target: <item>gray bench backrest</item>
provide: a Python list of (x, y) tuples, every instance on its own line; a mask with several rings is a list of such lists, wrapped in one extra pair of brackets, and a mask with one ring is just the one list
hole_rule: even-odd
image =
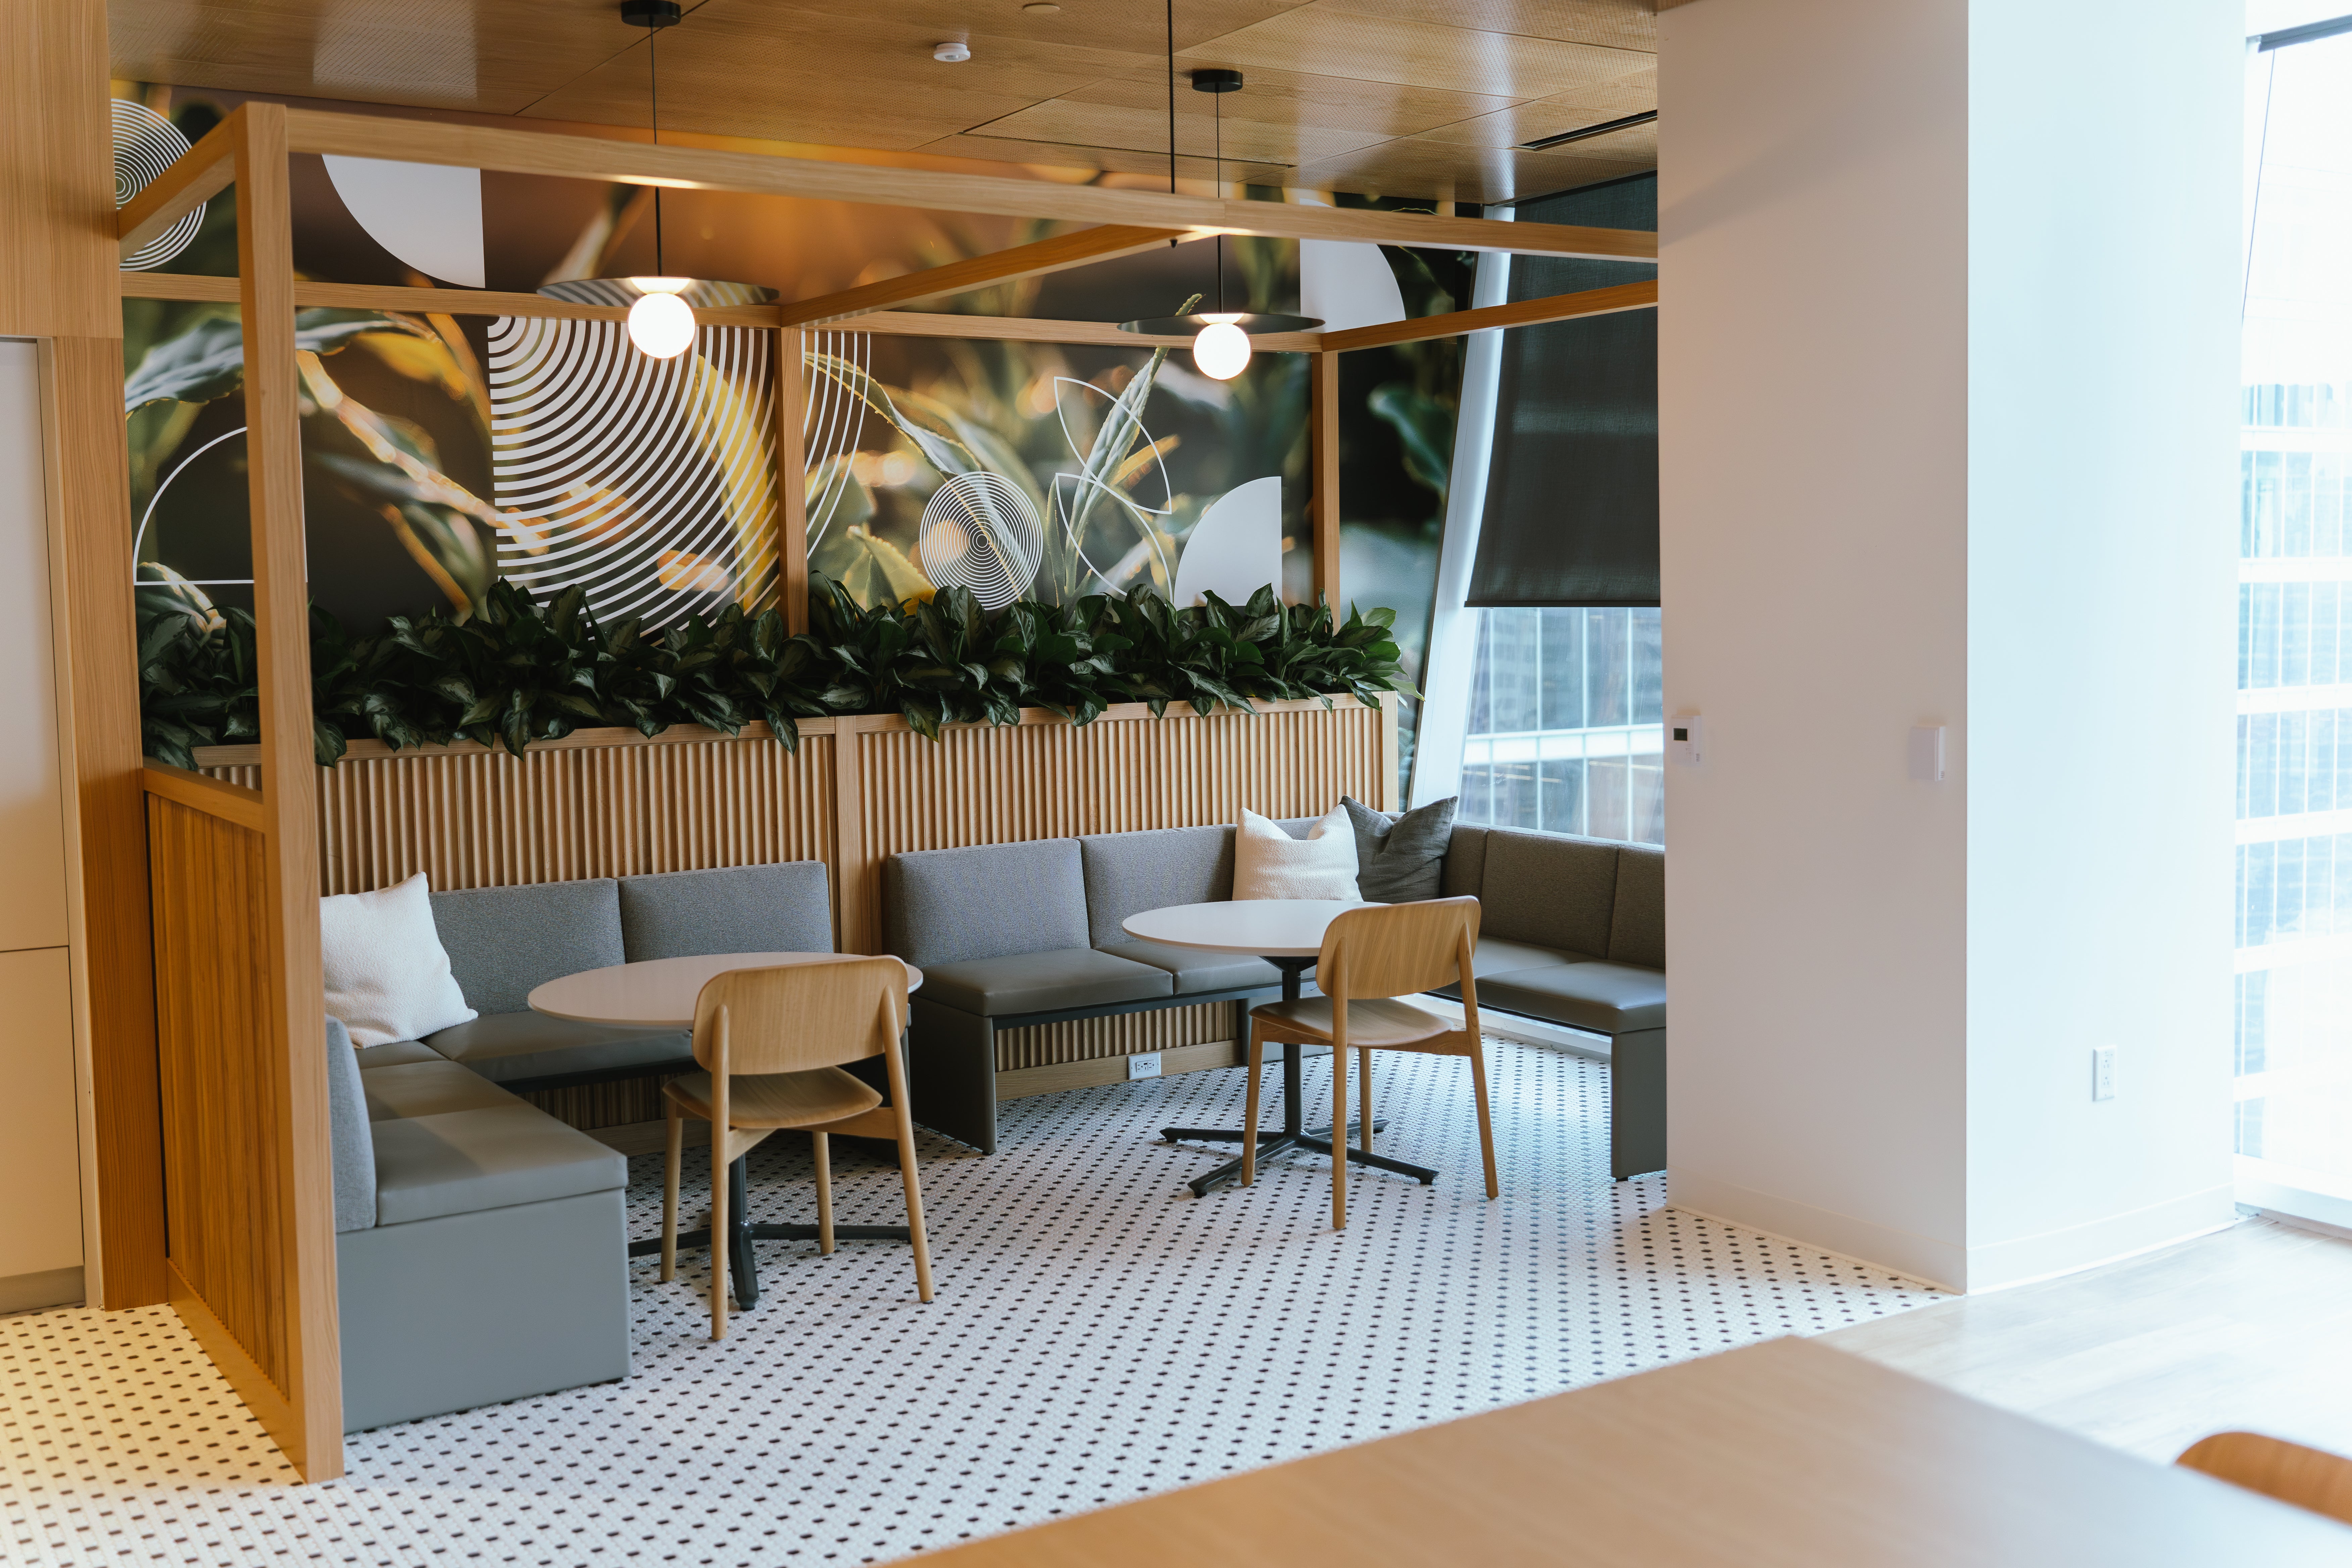
[(1121, 923), (1130, 915), (1163, 907), (1231, 900), (1233, 888), (1234, 828), (1215, 826), (1092, 836), (1080, 838), (1090, 943), (1097, 947), (1130, 941)]
[(467, 1004), (486, 1016), (526, 1011), (530, 991), (550, 979), (625, 962), (616, 881), (602, 879), (431, 894), (435, 923)]
[(905, 853), (889, 857), (884, 867), (884, 948), (918, 967), (1089, 946), (1085, 881), (1078, 839), (1061, 838)]
[(1648, 846), (1624, 845), (1619, 847), (1619, 860), (1610, 942), (1606, 956), (1614, 962), (1664, 970), (1666, 966), (1665, 945), (1664, 851)]
[(1459, 826), (1453, 830), (1442, 889), (1444, 897), (1475, 896), (1481, 900), (1481, 934), (1651, 968), (1665, 968), (1664, 853), (1656, 847), (1602, 839)]
[(792, 862), (625, 878), (618, 883), (618, 909), (625, 956), (629, 962), (712, 953), (762, 952), (833, 952), (835, 946), (826, 867), (822, 861)]
[(373, 1227), (376, 1220), (377, 1198), (373, 1142), (358, 1058), (344, 1023), (330, 1015), (325, 1020), (334, 1219), (337, 1233)]

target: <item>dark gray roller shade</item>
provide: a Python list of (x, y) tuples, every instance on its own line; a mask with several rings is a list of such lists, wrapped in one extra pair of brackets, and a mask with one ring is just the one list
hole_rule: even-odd
[[(1648, 606), (1659, 604), (1656, 310), (1643, 310), (1509, 330), (1505, 333), (1489, 483), (1466, 604), (1475, 606)], [(1520, 220), (1626, 229), (1656, 228), (1655, 174), (1644, 174), (1525, 204), (1517, 210)], [(1520, 256), (1511, 261), (1509, 298), (1515, 301), (1654, 279), (1654, 265)]]

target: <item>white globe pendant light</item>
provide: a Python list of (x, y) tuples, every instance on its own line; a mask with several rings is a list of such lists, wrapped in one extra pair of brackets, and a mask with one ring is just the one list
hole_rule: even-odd
[[(664, 275), (661, 187), (654, 190), (655, 276), (560, 280), (541, 286), (539, 294), (585, 304), (627, 307), (626, 331), (632, 345), (650, 358), (669, 361), (691, 349), (698, 331), (694, 308), (766, 303), (777, 298), (777, 290), (763, 286)], [(659, 145), (656, 56), (654, 48), (660, 30), (678, 24), (683, 15), (678, 0), (621, 0), (620, 10), (625, 22), (648, 29), (648, 62), (654, 141)]]
[[(1193, 333), (1192, 351), (1194, 365), (1203, 376), (1226, 382), (1242, 374), (1254, 354), (1249, 336), (1255, 333), (1307, 331), (1323, 325), (1322, 320), (1298, 315), (1223, 310), (1223, 235), (1215, 238), (1217, 310), (1119, 322), (1121, 330), (1160, 337)], [(1222, 95), (1242, 89), (1244, 80), (1240, 71), (1219, 67), (1192, 69), (1191, 79), (1195, 90), (1213, 94), (1217, 100), (1215, 156), (1216, 184), (1222, 193)], [(1176, 153), (1173, 138), (1174, 114), (1172, 7), (1170, 46), (1170, 190), (1176, 191)]]

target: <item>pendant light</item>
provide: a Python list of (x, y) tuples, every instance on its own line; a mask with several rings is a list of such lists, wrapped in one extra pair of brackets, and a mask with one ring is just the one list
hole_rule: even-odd
[[(1223, 234), (1215, 237), (1217, 310), (1168, 317), (1140, 319), (1119, 323), (1123, 331), (1155, 335), (1193, 333), (1192, 358), (1201, 374), (1213, 380), (1229, 381), (1245, 369), (1252, 356), (1251, 334), (1310, 331), (1323, 325), (1322, 320), (1297, 315), (1226, 311), (1223, 307)], [(1222, 95), (1242, 89), (1244, 79), (1240, 71), (1223, 68), (1201, 68), (1190, 72), (1193, 89), (1215, 96), (1215, 180), (1222, 195)], [(1170, 184), (1171, 195), (1176, 191), (1176, 166), (1172, 0), (1168, 3)]]
[[(777, 298), (777, 290), (761, 286), (667, 275), (664, 261), (660, 185), (654, 188), (656, 267), (653, 276), (567, 280), (545, 284), (537, 291), (543, 296), (581, 303), (627, 306), (627, 334), (635, 346), (650, 358), (672, 360), (693, 346), (697, 327), (693, 308), (765, 303)], [(625, 23), (648, 29), (649, 100), (654, 142), (659, 145), (656, 43), (660, 30), (679, 24), (683, 14), (677, 0), (621, 0), (620, 12)]]

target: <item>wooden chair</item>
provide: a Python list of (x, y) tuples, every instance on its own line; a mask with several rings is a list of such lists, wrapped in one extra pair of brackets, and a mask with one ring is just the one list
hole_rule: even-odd
[[(813, 1137), (821, 1253), (834, 1251), (828, 1138), (836, 1133), (897, 1141), (920, 1300), (929, 1303), (933, 1295), (900, 1042), (907, 1008), (906, 969), (896, 958), (847, 957), (832, 962), (725, 972), (708, 982), (698, 995), (692, 1053), (705, 1069), (666, 1084), (667, 1152), (660, 1279), (674, 1276), (684, 1117), (706, 1119), (711, 1128), (711, 1338), (724, 1339), (728, 1306), (729, 1167), (776, 1130), (806, 1129)], [(880, 1055), (885, 1060), (890, 1103), (840, 1066)]]
[[(1332, 1215), (1335, 1229), (1346, 1226), (1346, 1142), (1349, 1116), (1349, 1050), (1357, 1050), (1364, 1080), (1358, 1146), (1372, 1151), (1371, 1052), (1378, 1048), (1466, 1057), (1471, 1066), (1488, 1198), (1499, 1196), (1472, 961), (1478, 931), (1480, 905), (1473, 897), (1348, 910), (1328, 926), (1315, 972), (1319, 996), (1259, 1005), (1251, 1014), (1242, 1184), (1254, 1184), (1259, 1092), (1264, 1047), (1268, 1041), (1330, 1045), (1333, 1063)], [(1462, 1028), (1400, 999), (1458, 982), (1465, 1017)]]
[(2229, 1431), (2204, 1437), (2179, 1455), (2176, 1464), (2343, 1522), (2352, 1525), (2352, 1458), (2251, 1432)]

